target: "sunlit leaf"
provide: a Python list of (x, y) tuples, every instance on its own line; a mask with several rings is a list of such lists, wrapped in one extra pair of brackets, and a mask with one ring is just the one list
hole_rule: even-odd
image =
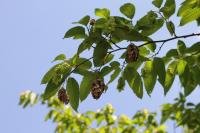
[(96, 10), (95, 8), (95, 15), (103, 18), (108, 18), (110, 15), (110, 11), (109, 10), (105, 8), (101, 9), (97, 8)]
[(127, 17), (131, 19), (134, 17), (135, 11), (135, 6), (134, 5), (130, 3), (128, 3), (124, 4), (124, 5), (120, 7), (120, 12), (126, 16)]

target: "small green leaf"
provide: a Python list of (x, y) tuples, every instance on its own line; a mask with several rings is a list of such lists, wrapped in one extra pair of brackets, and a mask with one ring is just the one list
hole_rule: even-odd
[(73, 37), (74, 39), (78, 39), (85, 38), (86, 37), (85, 30), (83, 27), (79, 26), (75, 27), (74, 27), (68, 30), (65, 34), (64, 38), (68, 38)]
[(181, 59), (178, 61), (177, 70), (178, 74), (181, 75), (184, 73), (186, 65), (187, 65), (187, 62), (185, 60)]
[(160, 8), (162, 4), (163, 0), (153, 0), (152, 4), (158, 8)]
[(134, 17), (135, 11), (135, 6), (134, 5), (130, 3), (128, 3), (124, 4), (124, 5), (120, 7), (120, 12), (126, 16), (127, 17), (131, 19)]
[(167, 28), (170, 34), (173, 35), (174, 35), (175, 31), (175, 27), (173, 22), (171, 21), (170, 21), (166, 23)]
[(151, 50), (151, 52), (155, 52), (156, 46), (156, 44), (155, 43), (151, 43), (147, 45), (146, 45), (149, 50)]
[(78, 22), (74, 22), (77, 23), (87, 26), (87, 24), (88, 24), (90, 20), (90, 16), (87, 15), (85, 16), (80, 20)]
[(95, 66), (99, 66), (104, 64), (105, 58), (107, 54), (108, 48), (110, 47), (108, 42), (104, 40), (105, 41), (100, 41), (97, 45), (94, 50), (93, 57), (93, 61)]
[(86, 75), (88, 76), (84, 76), (81, 82), (80, 87), (80, 100), (83, 101), (86, 99), (89, 94), (92, 87), (92, 83), (94, 79), (94, 76), (92, 75)]
[(198, 83), (200, 86), (200, 75), (199, 77), (200, 73), (200, 67), (196, 66), (195, 66), (191, 69), (193, 77), (197, 84)]
[(147, 61), (145, 64), (143, 69), (142, 70), (142, 76), (144, 80), (144, 82), (145, 88), (148, 94), (150, 95), (152, 92), (156, 82), (157, 74), (154, 67), (154, 62), (152, 61)]
[(119, 68), (115, 69), (115, 70), (111, 76), (109, 82), (108, 81), (107, 85), (114, 81), (118, 76), (120, 74), (121, 70), (122, 69)]
[(171, 87), (174, 81), (176, 73), (177, 66), (177, 62), (175, 61), (174, 61), (168, 65), (168, 69), (167, 69), (165, 81), (164, 94), (166, 95), (169, 90)]
[(50, 81), (49, 81), (45, 89), (43, 96), (44, 100), (46, 100), (55, 95), (60, 87), (61, 84), (55, 84), (54, 82)]
[(158, 80), (161, 84), (164, 88), (164, 86), (166, 73), (165, 66), (163, 59), (161, 58), (156, 57), (155, 59), (154, 57), (154, 66), (156, 71), (159, 78)]
[(198, 8), (193, 8), (187, 10), (187, 12), (186, 10), (182, 16), (180, 23), (180, 26), (183, 26), (188, 23), (198, 19), (200, 16), (200, 8), (196, 7)]
[(130, 87), (136, 95), (137, 97), (142, 98), (143, 96), (143, 86), (141, 78), (139, 74), (136, 70), (133, 69), (135, 68), (127, 67), (126, 67), (124, 71), (123, 76), (126, 80), (128, 83)]
[(41, 84), (45, 84), (49, 82), (54, 75), (56, 71), (56, 68), (61, 64), (58, 64), (54, 66), (43, 76), (41, 83)]
[(80, 54), (85, 50), (90, 48), (94, 42), (94, 40), (93, 40), (89, 37), (87, 37), (87, 38), (83, 40), (83, 42), (79, 45), (77, 53), (79, 55)]
[(177, 50), (179, 55), (184, 55), (184, 54), (186, 50), (186, 46), (184, 42), (180, 40), (179, 40), (177, 44)]
[(95, 15), (103, 18), (108, 18), (110, 15), (110, 11), (109, 10), (105, 8), (101, 9), (97, 8), (96, 10), (95, 8)]
[(117, 89), (120, 93), (124, 88), (125, 86), (125, 80), (122, 75), (118, 80)]
[(164, 16), (167, 18), (168, 18), (174, 14), (175, 13), (176, 5), (175, 0), (166, 0), (164, 7), (161, 8), (160, 11), (163, 12)]
[(171, 58), (173, 57), (174, 58), (178, 57), (178, 53), (176, 49), (172, 49), (168, 51), (166, 55), (166, 57)]
[(73, 109), (77, 111), (79, 104), (79, 86), (77, 82), (74, 78), (68, 78), (67, 83), (67, 87), (66, 85), (68, 96), (69, 94), (69, 100), (70, 98), (69, 102), (70, 100), (70, 105), (71, 105)]
[(100, 75), (103, 77), (109, 74), (109, 73), (113, 71), (113, 67), (107, 66), (106, 66), (102, 68), (100, 72)]
[(56, 56), (54, 60), (52, 62), (60, 60), (65, 60), (66, 58), (65, 54), (61, 54), (57, 56)]

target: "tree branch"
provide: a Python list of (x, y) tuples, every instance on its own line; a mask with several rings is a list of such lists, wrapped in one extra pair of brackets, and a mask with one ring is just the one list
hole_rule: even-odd
[[(186, 38), (196, 36), (200, 36), (200, 33), (193, 33), (191, 34), (179, 36), (176, 36), (171, 38), (160, 40), (154, 41), (150, 41), (140, 45), (137, 47), (142, 47), (149, 44), (154, 43), (162, 43), (162, 44), (159, 49), (157, 53), (154, 55), (157, 55), (161, 49), (164, 44), (169, 41), (175, 40), (181, 38)], [(70, 74), (72, 73), (80, 66), (94, 58), (93, 56), (85, 60), (77, 65), (76, 66), (70, 73)], [(108, 51), (107, 54), (110, 54), (121, 50), (128, 49), (125, 47), (126, 48), (117, 47), (119, 48), (111, 51)]]
[(196, 36), (200, 36), (200, 33), (193, 33), (191, 34), (184, 35), (180, 36), (176, 36), (171, 38), (155, 41), (149, 41), (145, 43), (138, 46), (138, 47), (142, 47), (149, 44), (154, 43), (166, 43), (166, 42), (178, 39), (182, 38), (186, 38)]

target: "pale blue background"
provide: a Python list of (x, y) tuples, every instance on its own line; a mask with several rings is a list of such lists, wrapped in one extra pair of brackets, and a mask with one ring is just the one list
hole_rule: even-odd
[[(135, 18), (139, 18), (153, 7), (150, 0), (103, 0), (24, 0), (0, 0), (0, 131), (3, 133), (51, 133), (54, 129), (54, 125), (49, 122), (44, 122), (44, 116), (48, 111), (45, 107), (38, 105), (33, 108), (29, 108), (25, 110), (18, 106), (19, 94), (23, 91), (29, 89), (41, 94), (45, 86), (40, 86), (40, 80), (43, 75), (53, 64), (50, 63), (55, 56), (61, 53), (66, 53), (67, 57), (71, 57), (76, 51), (79, 41), (75, 41), (71, 39), (65, 40), (62, 39), (66, 30), (73, 26), (71, 23), (78, 20), (86, 14), (93, 15), (94, 8), (98, 7), (101, 8), (105, 7), (111, 9), (112, 15), (120, 15), (118, 9), (124, 2), (133, 2), (137, 7), (136, 15)], [(166, 97), (163, 96), (163, 90), (159, 84), (157, 84), (151, 98), (150, 98), (145, 94), (143, 101), (137, 98), (128, 87), (122, 93), (118, 93), (115, 88), (116, 84), (114, 83), (110, 86), (108, 92), (102, 96), (100, 100), (96, 101), (90, 97), (80, 105), (79, 111), (84, 112), (88, 110), (95, 110), (101, 108), (107, 103), (112, 103), (117, 110), (117, 114), (121, 114), (124, 113), (130, 116), (138, 110), (142, 108), (147, 108), (153, 111), (159, 110), (161, 104), (167, 102), (172, 102), (175, 97), (178, 96), (178, 93), (181, 89), (180, 84), (177, 79), (172, 88)], [(196, 24), (194, 23), (182, 28), (177, 29), (177, 33), (182, 34), (197, 32)], [(188, 98), (195, 102), (199, 102), (199, 95), (200, 93), (199, 88)], [(164, 30), (153, 37), (157, 39), (169, 37), (168, 31)], [(166, 52), (167, 48), (176, 47), (176, 42), (174, 41), (165, 45), (161, 52), (161, 54)], [(200, 39), (196, 37), (191, 40), (187, 39), (188, 45), (191, 45), (193, 41)], [(170, 127), (173, 123), (168, 123)], [(176, 19), (175, 22), (180, 21)]]

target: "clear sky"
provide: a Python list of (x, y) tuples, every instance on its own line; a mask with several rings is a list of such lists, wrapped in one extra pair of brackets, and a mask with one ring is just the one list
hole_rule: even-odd
[[(42, 93), (45, 87), (40, 85), (40, 81), (43, 75), (53, 64), (50, 63), (55, 56), (61, 53), (65, 53), (70, 58), (76, 51), (79, 41), (75, 41), (71, 39), (65, 40), (62, 39), (64, 34), (69, 28), (73, 26), (71, 23), (78, 20), (87, 14), (94, 16), (93, 12), (96, 7), (101, 8), (105, 7), (110, 9), (112, 15), (120, 15), (118, 8), (124, 3), (129, 2), (133, 2), (137, 8), (135, 18), (140, 18), (147, 11), (154, 8), (151, 4), (151, 0), (93, 0), (15, 0), (0, 0), (0, 92), (0, 128), (2, 133), (49, 133), (53, 132), (54, 126), (51, 122), (44, 122), (44, 116), (48, 111), (45, 107), (38, 105), (32, 108), (28, 108), (24, 110), (18, 106), (19, 96), (20, 92), (29, 89), (35, 92)], [(163, 96), (163, 90), (159, 84), (157, 84), (150, 99), (145, 92), (144, 98), (141, 100), (135, 96), (128, 86), (122, 93), (118, 93), (116, 89), (116, 81), (112, 84), (106, 94), (103, 95), (100, 100), (97, 101), (92, 99), (91, 96), (86, 100), (80, 104), (79, 111), (84, 112), (88, 110), (95, 110), (101, 108), (107, 103), (112, 103), (116, 109), (118, 114), (126, 114), (130, 116), (138, 110), (142, 108), (146, 108), (152, 111), (157, 111), (162, 103), (168, 102), (172, 102), (181, 90), (180, 84), (177, 79), (172, 88), (166, 97)], [(177, 32), (179, 34), (183, 34), (197, 32), (196, 26), (194, 23), (182, 28), (178, 27)], [(199, 102), (199, 87), (187, 98), (195, 102)], [(156, 35), (152, 37), (157, 39), (170, 37), (166, 30), (162, 30)], [(166, 44), (160, 54), (165, 53), (168, 48), (176, 47), (176, 41)], [(199, 38), (186, 39), (187, 44), (190, 45), (196, 40), (200, 40)], [(180, 20), (175, 19), (175, 23)]]

